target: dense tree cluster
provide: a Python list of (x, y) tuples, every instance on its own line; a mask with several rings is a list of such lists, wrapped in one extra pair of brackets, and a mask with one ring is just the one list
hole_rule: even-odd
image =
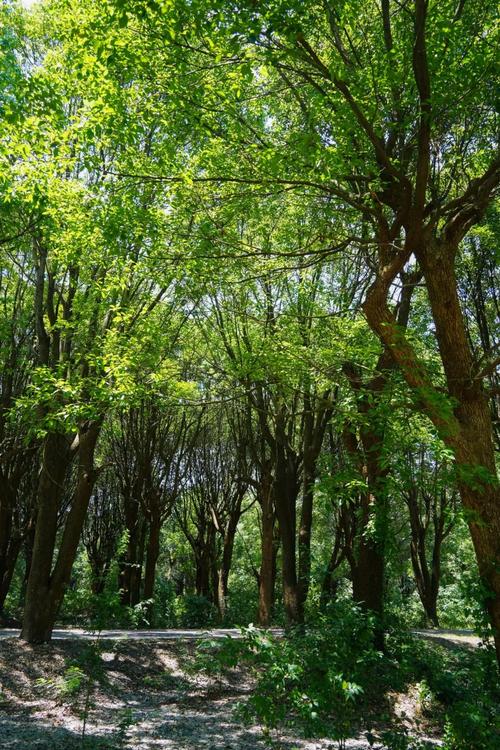
[(376, 617), (379, 646), (390, 609), (417, 593), (427, 621), (438, 626), (441, 570), (468, 571), (473, 547), (478, 571), (476, 587), (500, 652), (500, 497), (494, 450), (499, 446), (498, 214), (495, 199), (500, 181), (495, 104), (495, 3), (476, 0), (211, 2), (207, 0), (45, 0), (28, 11), (12, 0), (1, 6), (0, 175), (0, 609), (22, 616), (22, 637), (30, 642), (46, 642), (65, 607), (64, 594), (88, 587), (88, 598), (120, 596), (116, 608), (162, 625), (172, 595), (218, 621), (302, 624), (337, 597), (348, 595)]

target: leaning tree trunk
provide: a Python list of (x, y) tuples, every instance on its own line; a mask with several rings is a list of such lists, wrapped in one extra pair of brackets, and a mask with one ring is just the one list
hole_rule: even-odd
[(45, 441), (38, 495), (38, 510), (32, 559), (28, 581), (21, 638), (31, 643), (40, 643), (49, 641), (70, 577), (88, 505), (95, 480), (94, 453), (100, 429), (100, 422), (92, 422), (79, 432), (77, 483), (55, 563), (52, 568), (56, 538), (58, 513), (64, 480), (71, 461), (71, 455), (66, 437), (58, 434), (50, 434)]
[(384, 343), (399, 366), (405, 379), (414, 392), (418, 408), (431, 419), (443, 440), (455, 455), (459, 477), (459, 487), (463, 506), (468, 513), (468, 522), (480, 574), (490, 594), (486, 603), (494, 633), (498, 661), (500, 665), (500, 491), (496, 470), (492, 436), (493, 431), (488, 401), (480, 378), (474, 378), (474, 362), (470, 350), (456, 289), (456, 282), (452, 258), (446, 249), (437, 247), (418, 253), (425, 277), (441, 356), (446, 376), (449, 395), (456, 405), (452, 406), (447, 398), (435, 388), (424, 366), (418, 358), (414, 349), (399, 328), (387, 304), (388, 280), (377, 280), (368, 293), (363, 307), (370, 326)]
[(490, 407), (487, 396), (484, 391), (482, 379), (476, 371), (457, 293), (457, 283), (454, 271), (454, 258), (457, 248), (442, 246), (427, 248), (420, 258), (427, 287), (436, 330), (436, 335), (451, 398), (457, 403), (454, 412), (459, 425), (457, 432), (444, 437), (454, 450), (459, 470), (459, 485), (462, 502), (468, 512), (468, 522), (481, 576), (490, 594), (486, 602), (493, 627), (498, 660), (500, 664), (500, 490), (496, 468)]

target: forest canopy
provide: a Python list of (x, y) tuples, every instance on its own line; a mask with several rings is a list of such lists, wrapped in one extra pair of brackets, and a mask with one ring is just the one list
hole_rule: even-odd
[(272, 0), (263, 4), (250, 0), (45, 0), (33, 4), (6, 0), (0, 10), (0, 612), (5, 623), (18, 622), (28, 643), (48, 642), (56, 623), (85, 624), (97, 616), (101, 625), (205, 626), (214, 624), (307, 627), (340, 603), (351, 601), (372, 624), (372, 646), (382, 652), (395, 617), (401, 627), (479, 627), (500, 658), (500, 499), (498, 477), (500, 418), (498, 255), (498, 5), (490, 0)]

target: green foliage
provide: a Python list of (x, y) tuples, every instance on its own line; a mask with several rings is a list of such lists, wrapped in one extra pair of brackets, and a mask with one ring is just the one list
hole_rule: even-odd
[(420, 685), (424, 687), (424, 701), (430, 706), (435, 699), (442, 705), (445, 715), (445, 732), (444, 747), (448, 750), (493, 750), (498, 746), (500, 736), (500, 684), (494, 652), (491, 646), (469, 651), (460, 650), (436, 649), (421, 643), (416, 645), (412, 660), (414, 673), (423, 676)]
[(61, 676), (53, 679), (45, 678), (39, 678), (36, 682), (37, 687), (42, 688), (62, 702), (74, 703), (79, 696), (86, 683), (87, 675), (80, 666), (73, 664), (66, 668)]
[(241, 713), (248, 719), (257, 718), (268, 731), (287, 724), (298, 727), (309, 736), (318, 736), (325, 733), (339, 740), (349, 736), (358, 720), (363, 694), (382, 657), (372, 648), (373, 622), (355, 606), (345, 603), (331, 608), (327, 615), (312, 623), (305, 633), (298, 629), (279, 638), (250, 626), (242, 631), (242, 640), (230, 640), (219, 650), (216, 644), (202, 643), (200, 664), (207, 669), (226, 668), (242, 664), (250, 665), (257, 681), (255, 688), (247, 703), (241, 706)]

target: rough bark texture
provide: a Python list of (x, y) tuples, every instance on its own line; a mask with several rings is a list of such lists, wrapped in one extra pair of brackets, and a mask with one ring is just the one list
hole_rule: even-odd
[(79, 432), (77, 480), (70, 509), (62, 535), (57, 556), (53, 566), (58, 513), (63, 485), (71, 458), (71, 453), (66, 436), (57, 433), (46, 436), (38, 493), (38, 510), (32, 560), (27, 586), (23, 625), (21, 638), (31, 643), (42, 643), (50, 640), (55, 621), (68, 584), (95, 478), (94, 463), (94, 452), (100, 429), (100, 421), (86, 424)]
[(300, 624), (301, 614), (299, 600), (296, 560), (296, 505), (299, 489), (296, 466), (293, 458), (286, 449), (285, 439), (282, 439), (281, 430), (277, 427), (276, 448), (276, 468), (273, 489), (273, 493), (280, 533), (283, 593), (283, 600), (288, 625)]
[(143, 595), (146, 600), (153, 599), (156, 567), (160, 552), (160, 542), (161, 520), (158, 515), (152, 514), (149, 524), (149, 533), (146, 552), (146, 561), (144, 579), (144, 588)]
[(427, 247), (419, 256), (423, 270), (436, 329), (436, 335), (446, 377), (449, 394), (455, 403), (454, 416), (457, 423), (443, 437), (454, 450), (460, 472), (460, 490), (463, 504), (468, 513), (468, 521), (480, 572), (490, 592), (487, 604), (495, 634), (497, 653), (500, 662), (500, 490), (496, 470), (490, 407), (471, 352), (457, 292), (457, 283), (454, 270), (454, 261), (456, 250), (452, 245), (441, 244)]
[(439, 348), (447, 382), (448, 398), (439, 392), (434, 386), (413, 348), (401, 331), (387, 305), (387, 280), (378, 280), (369, 291), (363, 308), (370, 325), (387, 347), (415, 395), (418, 408), (431, 419), (445, 443), (451, 448), (455, 456), (460, 477), (459, 487), (463, 506), (468, 513), (468, 522), (481, 576), (490, 592), (487, 605), (493, 627), (498, 660), (500, 658), (500, 494), (495, 464), (492, 434), (491, 414), (481, 378), (473, 376), (476, 369), (467, 338), (457, 293), (453, 248), (427, 242), (423, 237), (418, 256), (426, 280)]
[(275, 513), (272, 495), (272, 477), (267, 471), (260, 484), (259, 499), (262, 511), (261, 532), (261, 563), (258, 577), (259, 589), (258, 621), (261, 626), (268, 626), (271, 622), (274, 599), (276, 546), (275, 541)]

